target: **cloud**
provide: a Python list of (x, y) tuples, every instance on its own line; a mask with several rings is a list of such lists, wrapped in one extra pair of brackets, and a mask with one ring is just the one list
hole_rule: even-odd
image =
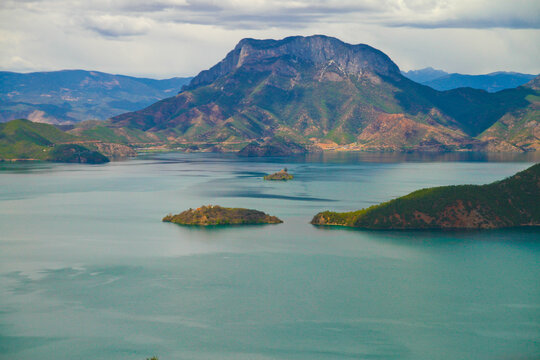
[(472, 73), (508, 70), (539, 73), (540, 44), (540, 1), (536, 0), (245, 0), (76, 0), (0, 0), (0, 69), (15, 71), (79, 68), (100, 70), (108, 72), (161, 77), (194, 75), (218, 62), (243, 38), (281, 38), (293, 35), (326, 34), (350, 43), (367, 43), (385, 52), (404, 70), (430, 66), (458, 72)]
[(387, 22), (386, 25), (392, 27), (410, 27), (427, 29), (450, 28), (479, 29), (499, 28), (516, 29), (540, 29), (540, 22), (535, 19), (528, 19), (505, 17), (507, 18), (502, 18), (494, 19), (490, 18), (482, 19), (450, 19), (439, 21), (429, 21), (401, 22), (397, 21), (391, 22)]
[(9, 58), (6, 61), (5, 65), (10, 68), (16, 69), (20, 71), (25, 71), (34, 69), (37, 65), (32, 62), (19, 56), (13, 56)]
[(261, 29), (277, 27), (300, 28), (305, 28), (313, 24), (328, 22), (354, 22), (359, 20), (353, 16), (367, 16), (374, 13), (381, 13), (388, 1), (384, 0), (376, 1), (369, 0), (355, 1), (317, 0), (313, 1), (299, 0), (295, 1), (275, 0), (258, 1), (234, 0), (225, 0), (218, 2), (206, 0), (200, 1), (188, 0), (185, 5), (175, 7), (173, 11), (169, 11), (164, 19), (178, 23), (184, 23), (203, 24), (238, 29)]
[(332, 21), (342, 21), (345, 15), (378, 12), (383, 10), (387, 0), (376, 1), (372, 0), (355, 1), (317, 0), (312, 1), (300, 0), (293, 1), (277, 0), (224, 0), (220, 1), (204, 0), (169, 0), (148, 3), (136, 1), (116, 3), (114, 10), (135, 14), (143, 12), (156, 21), (183, 24), (197, 24), (238, 29), (262, 29), (282, 26), (292, 28), (303, 28), (315, 23), (329, 21), (331, 17), (335, 17)]
[(523, 29), (540, 29), (540, 2), (535, 0), (502, 1), (498, 0), (455, 0), (451, 2), (441, 1), (428, 1), (420, 7), (415, 2), (406, 1), (401, 4), (399, 12), (402, 16), (393, 18), (383, 19), (384, 25), (395, 27), (412, 27), (429, 29), (444, 28), (466, 28), (471, 29), (494, 28)]
[(281, 26), (296, 28), (307, 27), (312, 24), (329, 22), (348, 23), (366, 22), (391, 27), (446, 28), (503, 28), (536, 29), (540, 28), (540, 2), (536, 0), (519, 0), (512, 2), (505, 0), (382, 0), (377, 1), (371, 0), (240, 0), (170, 0), (150, 3), (133, 2), (125, 3), (119, 7), (124, 11), (149, 11), (156, 20), (200, 24), (233, 28), (260, 29)]
[(108, 15), (99, 15), (97, 16), (91, 16), (83, 20), (83, 26), (100, 34), (107, 37), (118, 37), (142, 35), (148, 33), (152, 27), (152, 21), (146, 18)]
[(199, 24), (238, 29), (261, 29), (275, 27), (304, 28), (311, 25), (329, 22), (346, 24), (362, 22), (388, 27), (447, 28), (501, 28), (534, 29), (540, 28), (540, 1), (536, 0), (336, 0), (160, 0), (153, 1), (135, 0), (97, 0), (85, 2), (66, 0), (4, 0), (0, 6), (6, 9), (25, 9), (29, 11), (40, 11), (44, 13), (61, 12), (68, 16), (90, 15), (83, 25), (105, 36), (129, 36), (145, 34), (149, 27), (149, 20), (156, 22), (170, 22), (186, 24)]

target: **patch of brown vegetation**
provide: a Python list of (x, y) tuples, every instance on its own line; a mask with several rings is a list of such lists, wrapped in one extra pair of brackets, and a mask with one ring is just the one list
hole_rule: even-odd
[(325, 150), (335, 150), (339, 148), (339, 145), (336, 143), (330, 140), (326, 140), (323, 142), (315, 142), (314, 145), (319, 147), (320, 149)]
[[(511, 113), (506, 114), (502, 117), (493, 125), (482, 133), (479, 138), (487, 143), (486, 150), (492, 152), (509, 152), (540, 151), (540, 102), (534, 101), (528, 108)], [(528, 118), (529, 120), (523, 122), (522, 118)]]
[(467, 204), (470, 206), (466, 206), (462, 200), (457, 200), (456, 203), (446, 207), (438, 217), (437, 224), (444, 228), (467, 228), (471, 229), (476, 228), (489, 229), (499, 227), (494, 223), (493, 219), (486, 218), (480, 211), (478, 206), (472, 208), (472, 204)]
[(97, 149), (97, 151), (101, 153), (110, 158), (125, 158), (135, 156), (137, 155), (136, 151), (130, 147), (126, 145), (114, 143), (95, 143), (94, 145)]
[(467, 136), (460, 131), (447, 128), (434, 122), (431, 125), (420, 123), (407, 117), (403, 114), (390, 114), (380, 113), (375, 120), (366, 127), (358, 137), (358, 142), (362, 144), (363, 150), (388, 151), (399, 151), (404, 149), (413, 150), (437, 150), (435, 151), (447, 150), (459, 147), (464, 143), (468, 142)]
[(435, 218), (417, 210), (413, 212), (413, 215), (417, 221), (422, 221), (427, 224), (431, 224), (435, 219)]

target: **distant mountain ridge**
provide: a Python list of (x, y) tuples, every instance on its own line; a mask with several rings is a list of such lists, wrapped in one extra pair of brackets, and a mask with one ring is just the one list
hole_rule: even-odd
[(175, 78), (160, 80), (109, 74), (95, 71), (75, 70), (63, 70), (61, 71), (26, 73), (0, 72), (0, 122), (21, 118), (28, 118), (34, 121), (57, 123), (77, 122), (92, 119), (104, 120), (116, 115), (129, 111), (137, 110), (164, 98), (174, 95), (180, 91), (182, 86), (191, 80), (191, 78)]
[(450, 74), (445, 71), (439, 69), (435, 69), (431, 67), (416, 70), (402, 71), (402, 75), (418, 83), (422, 83), (436, 79)]
[(499, 72), (483, 75), (473, 75), (451, 74), (432, 80), (422, 83), (426, 85), (441, 91), (453, 89), (461, 87), (468, 87), (485, 90), (489, 92), (495, 92), (507, 89), (515, 88), (525, 84), (534, 78), (535, 75), (515, 73)]
[(424, 69), (402, 72), (402, 74), (412, 80), (431, 87), (437, 90), (444, 91), (463, 87), (467, 87), (485, 90), (489, 92), (495, 92), (506, 89), (515, 88), (525, 84), (537, 76), (536, 75), (513, 72), (495, 72), (483, 75), (468, 75), (456, 73), (449, 73), (429, 67)]
[[(112, 118), (107, 124), (113, 131), (129, 128), (165, 137), (173, 144), (195, 143), (223, 147), (229, 144), (250, 143), (250, 153), (264, 153), (277, 143), (294, 144), (310, 148), (381, 151), (416, 151), (483, 150), (490, 144), (491, 150), (520, 151), (536, 150), (539, 146), (538, 129), (539, 93), (535, 88), (524, 86), (491, 94), (481, 90), (462, 88), (441, 92), (409, 80), (401, 74), (397, 65), (384, 53), (367, 45), (352, 45), (327, 36), (316, 35), (307, 37), (296, 36), (279, 40), (264, 40), (244, 39), (220, 62), (213, 67), (200, 73), (176, 96), (162, 100), (144, 109)], [(500, 131), (482, 139), (483, 133), (504, 117), (509, 121), (503, 128), (513, 128), (515, 142), (500, 138), (504, 132)], [(258, 143), (263, 149), (257, 150)]]

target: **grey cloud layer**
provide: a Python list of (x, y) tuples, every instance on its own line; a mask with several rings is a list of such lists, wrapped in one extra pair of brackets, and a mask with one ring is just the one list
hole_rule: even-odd
[(498, 0), (456, 0), (452, 1), (440, 0), (362, 0), (358, 1), (336, 0), (308, 0), (286, 1), (280, 0), (254, 1), (229, 1), (194, 0), (178, 1), (173, 0), (157, 2), (149, 5), (145, 3), (125, 3), (121, 8), (126, 11), (146, 12), (157, 20), (173, 21), (179, 23), (190, 23), (239, 28), (260, 28), (282, 26), (296, 28), (319, 22), (341, 22), (348, 23), (358, 21), (368, 22), (391, 27), (444, 28), (452, 27), (467, 28), (503, 28), (540, 29), (540, 2), (536, 0), (520, 0), (516, 1)]
[(534, 73), (540, 71), (537, 60), (540, 56), (540, 0), (192, 0), (0, 0), (0, 70), (28, 71), (82, 68), (137, 75), (166, 77), (193, 75), (219, 61), (241, 38), (281, 38), (292, 35), (326, 34), (350, 43), (367, 43), (384, 51), (404, 69), (432, 66), (459, 72), (485, 72), (508, 70)]
[(132, 36), (145, 34), (155, 26), (168, 22), (186, 24), (197, 24), (239, 29), (262, 29), (276, 27), (301, 28), (320, 23), (347, 23), (364, 22), (389, 27), (434, 28), (495, 28), (540, 29), (540, 0), (519, 0), (515, 1), (501, 0), (400, 0), (268, 0), (264, 1), (244, 0), (161, 0), (157, 1), (123, 0), (114, 1), (98, 0), (89, 2), (65, 0), (5, 0), (0, 7), (7, 9), (19, 8), (29, 11), (63, 11), (67, 16), (85, 14), (80, 25), (101, 35), (108, 37)]

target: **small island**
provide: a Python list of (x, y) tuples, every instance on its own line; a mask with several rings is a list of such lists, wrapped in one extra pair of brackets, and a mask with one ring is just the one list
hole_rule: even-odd
[(262, 224), (274, 224), (283, 223), (280, 219), (257, 210), (241, 208), (228, 208), (215, 205), (208, 205), (195, 209), (189, 209), (179, 214), (175, 215), (169, 214), (162, 219), (163, 222), (170, 222), (182, 225), (197, 225), (201, 226), (216, 225), (239, 225)]
[(503, 180), (485, 185), (465, 185), (436, 187), (419, 190), (402, 197), (358, 211), (340, 213), (327, 211), (316, 214), (311, 223), (317, 225), (343, 226), (370, 229), (391, 229), (395, 230), (414, 229), (487, 229), (528, 226), (540, 226), (540, 163)]
[(266, 175), (264, 176), (264, 180), (279, 180), (284, 181), (291, 180), (295, 177), (287, 172), (287, 168), (285, 168), (273, 174)]

